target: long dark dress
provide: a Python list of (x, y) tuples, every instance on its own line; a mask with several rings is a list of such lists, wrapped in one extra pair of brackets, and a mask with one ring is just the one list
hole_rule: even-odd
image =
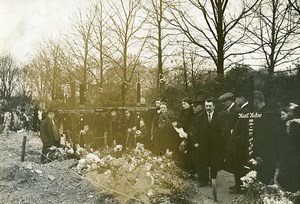
[(288, 121), (287, 124), (287, 131), (286, 138), (282, 141), (284, 142), (282, 147), (283, 151), (281, 155), (282, 157), (281, 164), (280, 162), (280, 167), (279, 182), (283, 188), (291, 192), (297, 192), (300, 188), (300, 119), (293, 119), (295, 120)]
[[(193, 171), (192, 152), (191, 150), (192, 148), (190, 137), (189, 136), (186, 140), (186, 152), (181, 152), (179, 153), (181, 158), (179, 159), (181, 160), (183, 164), (183, 168), (188, 171), (192, 173), (196, 173), (194, 172)], [(190, 131), (192, 125), (192, 121), (194, 117), (194, 115), (192, 107), (190, 107), (190, 108), (182, 110), (179, 117), (180, 121), (179, 121), (182, 125), (183, 130), (187, 133)]]

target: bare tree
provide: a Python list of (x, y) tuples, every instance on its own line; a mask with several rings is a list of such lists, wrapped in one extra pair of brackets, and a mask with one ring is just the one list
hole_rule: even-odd
[(216, 66), (218, 75), (223, 75), (226, 67), (224, 62), (234, 56), (245, 54), (241, 49), (236, 50), (238, 43), (243, 41), (246, 37), (245, 32), (237, 30), (237, 26), (241, 20), (248, 17), (252, 12), (259, 0), (245, 1), (215, 0), (189, 0), (187, 1), (177, 2), (169, 4), (170, 11), (173, 17), (168, 19), (170, 23), (182, 32), (187, 37), (189, 41), (198, 46), (203, 52), (202, 57), (207, 58), (212, 60)]
[(180, 43), (180, 49), (178, 49), (178, 51), (174, 53), (173, 58), (176, 64), (172, 71), (174, 73), (169, 73), (174, 76), (172, 77), (175, 81), (178, 80), (177, 84), (181, 84), (184, 88), (187, 93), (191, 94), (191, 90), (192, 92), (197, 86), (202, 79), (203, 75), (207, 75), (210, 70), (209, 67), (211, 67), (211, 62), (209, 66), (208, 64), (210, 61), (198, 55), (198, 52), (199, 48), (193, 44), (183, 41), (181, 42)]
[(17, 87), (17, 85), (20, 79), (20, 69), (16, 63), (15, 59), (12, 56), (8, 55), (6, 56), (0, 57), (0, 96), (1, 98), (6, 100), (6, 102), (9, 102), (13, 94)]
[(300, 13), (300, 4), (299, 0), (288, 0), (291, 6), (296, 10), (299, 15)]
[(89, 9), (86, 13), (78, 9), (78, 12), (74, 14), (74, 16), (70, 19), (73, 21), (71, 33), (69, 36), (66, 36), (66, 43), (68, 46), (64, 49), (70, 54), (66, 56), (65, 60), (70, 62), (66, 63), (72, 66), (65, 67), (67, 71), (71, 74), (75, 72), (77, 75), (73, 75), (83, 86), (85, 93), (89, 77), (88, 75), (91, 71), (90, 63), (91, 61), (90, 56), (92, 55), (92, 51), (93, 47), (90, 42), (92, 38), (93, 32), (93, 27), (96, 17), (96, 13), (93, 9)]
[(39, 99), (45, 100), (49, 100), (54, 101), (57, 99), (61, 98), (61, 91), (63, 84), (63, 77), (62, 72), (61, 57), (63, 52), (59, 44), (58, 44), (50, 40), (40, 47), (40, 51), (28, 66), (27, 71), (27, 80), (29, 81), (31, 89), (35, 90), (41, 98)]
[(141, 42), (137, 37), (138, 33), (141, 29), (145, 21), (143, 17), (137, 15), (141, 9), (139, 0), (119, 0), (118, 2), (114, 1), (115, 5), (111, 5), (111, 10), (109, 14), (111, 25), (109, 30), (110, 34), (110, 38), (108, 39), (110, 48), (108, 53), (104, 54), (111, 62), (116, 74), (121, 81), (122, 85), (122, 102), (124, 106), (126, 102), (126, 95), (130, 81), (131, 81), (140, 62), (139, 59), (142, 51), (145, 44), (145, 40)]
[[(161, 84), (159, 78), (163, 75), (164, 71), (163, 70), (163, 66), (164, 62), (168, 55), (167, 55), (165, 51), (169, 44), (167, 37), (172, 33), (167, 31), (170, 29), (169, 23), (165, 20), (164, 16), (166, 15), (167, 9), (167, 1), (163, 0), (152, 0), (150, 1), (145, 1), (143, 7), (147, 14), (147, 22), (146, 22), (151, 30), (150, 34), (146, 37), (150, 40), (147, 42), (151, 45), (147, 48), (150, 49), (150, 53), (154, 53), (154, 57), (158, 58), (157, 59), (157, 64), (156, 85), (159, 90)], [(148, 55), (149, 59), (152, 59), (153, 56), (149, 57)]]
[(98, 83), (99, 84), (99, 88), (102, 89), (103, 88), (103, 84), (105, 80), (104, 75), (105, 68), (107, 68), (105, 61), (105, 54), (103, 53), (107, 52), (108, 46), (106, 45), (107, 39), (108, 37), (109, 39), (109, 35), (107, 32), (108, 28), (107, 27), (107, 22), (109, 18), (107, 16), (106, 10), (103, 1), (97, 1), (92, 4), (90, 10), (92, 10), (95, 14), (95, 20), (93, 23), (93, 35), (91, 39), (90, 40), (91, 45), (94, 47), (96, 51), (94, 55), (91, 56), (96, 66), (99, 70), (97, 70), (98, 76), (93, 72), (90, 74), (94, 75), (95, 79)]
[(282, 0), (263, 0), (260, 5), (259, 8), (255, 14), (256, 23), (253, 23), (252, 26), (246, 28), (252, 35), (252, 39), (254, 44), (260, 47), (260, 52), (256, 53), (259, 56), (254, 56), (254, 58), (261, 59), (264, 61), (264, 66), (270, 74), (274, 73), (276, 67), (289, 63), (297, 59), (296, 56), (298, 56), (298, 51), (300, 47), (298, 34), (299, 30), (299, 16), (294, 14), (288, 1)]

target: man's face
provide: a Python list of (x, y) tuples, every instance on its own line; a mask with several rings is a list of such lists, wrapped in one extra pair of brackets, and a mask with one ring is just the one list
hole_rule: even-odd
[(198, 105), (196, 104), (193, 105), (193, 110), (194, 114), (201, 112), (203, 109), (203, 105), (199, 104)]
[(243, 97), (239, 97), (241, 96), (235, 98), (235, 102), (238, 106), (242, 106), (243, 104)]
[(89, 130), (89, 126), (87, 125), (84, 126), (84, 131), (88, 132)]
[(189, 109), (190, 108), (190, 104), (184, 101), (183, 100), (182, 105), (183, 109)]
[(53, 112), (49, 112), (48, 114), (48, 118), (53, 119), (55, 115), (55, 113)]
[(259, 111), (260, 107), (259, 109), (259, 104), (257, 100), (254, 99), (253, 102), (253, 107), (255, 111)]
[(214, 102), (209, 102), (205, 101), (205, 110), (209, 113), (211, 113), (215, 108), (214, 104), (212, 103)]
[(162, 112), (163, 113), (167, 113), (168, 109), (167, 110), (167, 105), (163, 104), (160, 106), (161, 113)]
[(222, 102), (222, 106), (226, 109), (228, 109), (232, 103), (232, 101), (228, 100)]

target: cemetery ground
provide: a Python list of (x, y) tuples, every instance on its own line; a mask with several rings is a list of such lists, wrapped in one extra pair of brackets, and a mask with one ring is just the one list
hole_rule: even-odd
[[(131, 203), (203, 203), (216, 203), (212, 198), (212, 189), (210, 186), (199, 188), (195, 180), (191, 178), (178, 168), (174, 164), (167, 156), (159, 157), (154, 157), (141, 147), (137, 148), (126, 154), (115, 149), (114, 150), (106, 149), (100, 152), (89, 153), (83, 149), (78, 151), (80, 156), (76, 158), (70, 158), (62, 157), (46, 164), (40, 164), (40, 156), (42, 145), (40, 138), (33, 132), (28, 133), (24, 132), (19, 133), (13, 132), (9, 135), (1, 134), (0, 145), (0, 203), (8, 204), (59, 203), (72, 204)], [(218, 190), (218, 203), (230, 203), (240, 195), (232, 195), (228, 193), (228, 187), (234, 184), (232, 175), (221, 170), (218, 176), (217, 186)], [(23, 136), (27, 137), (24, 162), (21, 162), (21, 157)], [(73, 153), (69, 149), (67, 153)]]

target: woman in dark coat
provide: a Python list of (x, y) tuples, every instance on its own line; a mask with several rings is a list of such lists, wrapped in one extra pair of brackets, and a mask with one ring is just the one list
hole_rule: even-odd
[[(180, 123), (185, 133), (187, 133), (190, 131), (192, 123), (190, 122), (192, 121), (194, 116), (192, 104), (193, 102), (190, 98), (186, 97), (187, 98), (182, 99), (182, 107), (183, 109), (181, 110), (178, 123)], [(191, 141), (189, 136), (185, 141), (186, 141), (185, 152), (181, 152), (181, 154), (180, 156), (183, 163), (183, 168), (189, 172), (193, 174), (193, 165), (191, 153), (192, 146)]]
[(289, 119), (286, 124), (286, 133), (285, 138), (281, 141), (283, 141), (283, 145), (282, 149), (280, 167), (279, 166), (280, 171), (278, 180), (281, 186), (286, 190), (292, 192), (296, 192), (300, 190), (300, 107), (296, 104), (291, 103), (289, 107), (288, 112)]

